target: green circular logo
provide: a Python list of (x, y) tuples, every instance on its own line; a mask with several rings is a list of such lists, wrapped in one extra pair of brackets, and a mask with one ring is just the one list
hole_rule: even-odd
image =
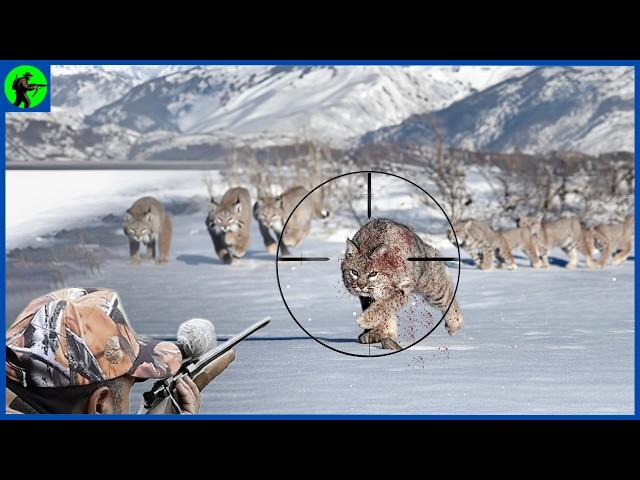
[(4, 89), (5, 95), (11, 104), (20, 108), (32, 108), (38, 105), (46, 98), (48, 85), (46, 78), (42, 71), (35, 67), (27, 65), (23, 65), (14, 68), (9, 72), (4, 82)]

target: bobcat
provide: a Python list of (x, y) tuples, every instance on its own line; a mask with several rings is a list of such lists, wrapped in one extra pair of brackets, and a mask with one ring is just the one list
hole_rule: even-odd
[(526, 228), (522, 226), (517, 228), (505, 229), (496, 232), (501, 235), (507, 243), (511, 251), (515, 249), (521, 249), (528, 257), (533, 268), (539, 268), (543, 265), (540, 260), (540, 255), (536, 243), (534, 242), (530, 228)]
[(246, 188), (237, 187), (229, 189), (222, 197), (218, 204), (212, 196), (209, 212), (205, 221), (217, 255), (225, 264), (231, 264), (235, 258), (239, 258), (244, 255), (250, 243), (251, 204), (250, 193)]
[[(520, 220), (520, 226), (524, 228), (529, 228), (532, 234), (532, 238), (538, 249), (543, 268), (549, 268), (548, 254), (549, 250), (555, 247), (559, 247), (569, 256), (568, 269), (576, 268), (578, 259), (577, 254), (578, 249), (584, 252), (585, 239), (585, 235), (581, 224), (577, 217), (571, 217), (557, 220), (545, 223), (541, 223), (542, 215), (530, 217), (522, 217)], [(589, 264), (589, 257), (586, 262)]]
[[(511, 252), (511, 248), (503, 236), (495, 232), (485, 223), (475, 220), (464, 220), (453, 223), (453, 225), (460, 247), (464, 248), (472, 258), (479, 269), (490, 271), (493, 267), (494, 253), (500, 269), (504, 263), (507, 263), (507, 269), (512, 270), (516, 268), (516, 264)], [(455, 244), (455, 239), (452, 229), (448, 233), (448, 239)]]
[(452, 301), (451, 306), (445, 317), (445, 326), (450, 335), (456, 334), (463, 325), (463, 316), (457, 303), (453, 298), (454, 291), (444, 264), (437, 261), (407, 261), (409, 257), (431, 257), (439, 255), (437, 250), (424, 242), (408, 227), (388, 219), (381, 218), (372, 220), (360, 228), (351, 241), (347, 239), (346, 252), (341, 268), (344, 285), (350, 293), (359, 297), (364, 311), (357, 317), (357, 324), (365, 330), (358, 338), (358, 342), (367, 344), (381, 342), (383, 349), (401, 349), (397, 342), (397, 319), (396, 314), (407, 302), (414, 292), (422, 295), (430, 304), (444, 312)]
[(156, 258), (158, 246), (160, 255), (156, 262), (163, 263), (168, 262), (169, 251), (172, 232), (172, 224), (170, 218), (161, 202), (149, 195), (136, 200), (127, 211), (124, 221), (123, 229), (129, 240), (131, 263), (140, 264), (139, 248), (141, 242), (147, 246), (146, 259)]
[[(292, 211), (308, 192), (304, 187), (299, 186), (288, 189), (278, 197), (268, 196), (259, 197), (253, 208), (254, 218), (258, 221), (261, 234), (268, 252), (275, 255), (278, 243), (271, 235), (270, 231), (274, 232), (277, 238), (281, 236), (284, 225)], [(327, 210), (323, 209), (316, 195), (311, 195), (297, 208), (295, 213), (290, 219), (282, 240), (281, 251), (282, 255), (289, 255), (290, 253), (287, 247), (294, 247), (299, 245), (310, 232), (311, 221), (313, 216), (326, 218), (330, 215)]]
[(586, 254), (588, 259), (592, 258), (594, 247), (597, 247), (601, 254), (597, 264), (600, 268), (604, 268), (611, 255), (613, 254), (612, 264), (617, 265), (625, 261), (629, 254), (633, 245), (634, 229), (634, 215), (628, 215), (622, 223), (604, 224), (595, 226), (594, 228), (587, 231), (585, 242), (587, 252)]

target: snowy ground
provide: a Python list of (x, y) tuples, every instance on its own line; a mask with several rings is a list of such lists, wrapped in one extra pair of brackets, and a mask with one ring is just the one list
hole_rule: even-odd
[[(172, 336), (181, 321), (196, 316), (213, 320), (221, 337), (229, 336), (269, 314), (273, 323), (237, 347), (238, 359), (204, 393), (202, 413), (392, 413), (419, 414), (524, 414), (633, 413), (634, 391), (634, 260), (603, 270), (578, 269), (570, 272), (561, 267), (566, 259), (561, 252), (553, 252), (556, 261), (547, 271), (528, 268), (526, 258), (518, 257), (519, 270), (484, 272), (474, 269), (463, 255), (458, 296), (467, 323), (459, 336), (449, 338), (442, 325), (418, 345), (400, 353), (380, 358), (359, 358), (336, 353), (311, 340), (289, 316), (280, 297), (276, 281), (274, 257), (265, 252), (255, 222), (251, 248), (246, 257), (231, 267), (218, 262), (204, 225), (204, 212), (175, 216), (171, 263), (165, 266), (150, 264), (135, 267), (127, 263), (127, 243), (123, 236), (121, 257), (103, 265), (101, 274), (74, 282), (116, 288), (121, 294), (127, 312), (139, 333)], [(348, 216), (339, 214), (327, 224), (315, 221), (311, 236), (294, 254), (329, 256), (332, 260), (322, 264), (286, 264), (281, 273), (284, 293), (298, 319), (307, 323), (310, 331), (340, 349), (356, 352), (364, 348), (354, 342), (359, 331), (351, 314), (358, 311), (358, 302), (339, 289), (338, 255), (343, 251), (345, 234), (353, 233)], [(446, 256), (455, 252), (436, 233), (444, 232), (435, 214), (421, 210), (412, 198), (391, 185), (374, 205), (374, 215), (388, 215), (390, 206), (405, 221), (420, 225), (431, 217), (431, 226), (419, 231), (431, 235)], [(129, 191), (116, 201), (123, 211), (133, 193)], [(162, 182), (158, 176), (156, 184), (135, 192), (154, 192)], [(20, 309), (17, 298), (8, 297), (8, 309)], [(194, 186), (200, 179), (199, 173), (190, 172)], [(12, 198), (7, 196), (7, 210), (12, 209)], [(7, 242), (16, 245), (9, 229)], [(403, 318), (426, 318), (414, 313)], [(177, 184), (188, 184), (186, 175)], [(457, 271), (452, 264), (449, 272), (454, 276)], [(145, 384), (134, 391), (141, 394)]]

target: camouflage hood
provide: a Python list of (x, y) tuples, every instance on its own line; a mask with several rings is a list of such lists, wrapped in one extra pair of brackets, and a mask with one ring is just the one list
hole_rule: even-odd
[(182, 356), (176, 344), (165, 341), (152, 341), (136, 335), (128, 320), (117, 292), (108, 289), (94, 288), (68, 288), (49, 293), (34, 300), (25, 308), (6, 332), (6, 377), (25, 387), (63, 387), (99, 383), (125, 375), (141, 379), (162, 379), (177, 373), (182, 361)]

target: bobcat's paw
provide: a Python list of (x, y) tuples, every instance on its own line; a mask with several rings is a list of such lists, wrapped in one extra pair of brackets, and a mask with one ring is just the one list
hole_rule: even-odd
[(139, 265), (141, 264), (141, 260), (139, 256), (135, 256), (137, 257), (131, 257), (130, 262), (133, 265)]
[(158, 259), (156, 263), (160, 265), (163, 264), (167, 264), (168, 262), (168, 258), (164, 257), (162, 257)]
[(374, 331), (370, 330), (365, 330), (365, 332), (364, 332), (358, 336), (358, 342), (362, 344), (368, 344), (377, 343), (381, 341), (381, 339), (380, 334)]
[(402, 347), (394, 339), (390, 338), (382, 338), (381, 341), (381, 345), (383, 349), (393, 350), (397, 351), (402, 350)]
[(515, 263), (513, 264), (509, 264), (507, 268), (508, 270), (512, 270), (512, 271), (517, 269), (517, 265)]
[(459, 312), (452, 315), (447, 319), (445, 321), (445, 327), (449, 335), (452, 336), (456, 335), (461, 329), (464, 323), (462, 315)]

